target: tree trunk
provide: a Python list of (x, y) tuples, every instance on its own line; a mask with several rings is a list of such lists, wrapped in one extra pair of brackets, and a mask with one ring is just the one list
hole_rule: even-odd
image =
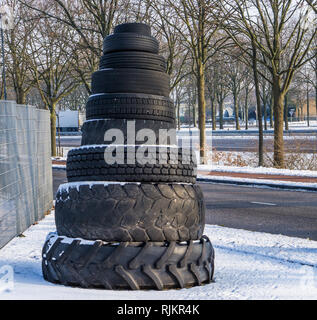
[(178, 130), (180, 130), (180, 103), (178, 99), (177, 100), (177, 112), (178, 126)]
[(284, 116), (283, 118), (284, 112), (284, 95), (280, 89), (280, 80), (278, 76), (275, 76), (273, 80), (274, 84), (273, 83), (274, 101), (274, 166), (278, 168), (285, 168), (284, 157), (284, 149), (283, 128)]
[(207, 164), (206, 149), (205, 151), (206, 145), (205, 125), (206, 119), (206, 112), (205, 91), (204, 65), (201, 61), (198, 66), (198, 77), (197, 81), (198, 97), (199, 120), (200, 138), (200, 160), (201, 164)]
[(310, 118), (309, 120), (310, 116), (310, 109), (309, 111), (310, 107), (309, 94), (309, 89), (307, 85), (307, 126), (310, 127)]
[(224, 129), (223, 113), (223, 100), (220, 100), (219, 107), (219, 115), (220, 129)]
[[(316, 119), (315, 119), (317, 122), (317, 87), (316, 85), (315, 92), (315, 101), (316, 115)], [(317, 77), (317, 72), (316, 75)]]
[(248, 116), (248, 106), (246, 101), (245, 108), (245, 129), (248, 130), (248, 119), (249, 121)]
[(264, 158), (263, 160), (264, 154), (263, 131), (262, 113), (261, 102), (259, 83), (257, 67), (257, 54), (256, 47), (254, 42), (252, 42), (253, 56), (252, 55), (253, 72), (255, 88), (257, 105), (257, 115), (258, 119), (259, 135), (259, 147), (258, 152), (259, 158), (258, 165), (263, 167), (264, 163)]
[(284, 114), (285, 130), (287, 131), (289, 130), (288, 115), (288, 96), (289, 95), (285, 94), (284, 101)]
[(266, 130), (268, 130), (267, 125), (267, 102), (265, 97), (263, 104), (264, 121), (264, 130), (268, 131)]
[(265, 89), (265, 85), (263, 84), (262, 88), (263, 102), (263, 107), (264, 123), (264, 130), (267, 131), (267, 101)]
[(239, 110), (237, 100), (237, 95), (235, 92), (234, 97), (234, 106), (235, 118), (236, 126), (236, 130), (240, 130), (239, 115)]
[[(317, 121), (317, 83), (315, 83), (315, 104), (316, 112), (316, 116), (315, 120)], [(317, 56), (316, 56), (315, 61), (315, 78), (317, 82)], [(315, 52), (317, 55), (317, 50), (316, 48)]]
[(216, 122), (216, 109), (215, 100), (212, 100), (211, 98), (211, 104), (212, 120), (212, 129), (215, 131), (217, 129)]
[(249, 90), (247, 85), (246, 90), (245, 95), (246, 93), (245, 102), (245, 107), (244, 105), (245, 113), (245, 129), (248, 130), (248, 104)]
[(274, 106), (273, 108), (274, 104), (274, 97), (273, 92), (272, 90), (271, 96), (270, 111), (270, 127), (272, 128), (274, 127), (273, 114), (274, 114), (273, 112)]
[(26, 95), (24, 91), (23, 92), (22, 88), (18, 89), (16, 91), (17, 104), (20, 104), (25, 105), (26, 103)]
[(51, 154), (53, 157), (56, 156), (56, 121), (55, 106), (52, 106), (50, 110), (50, 116), (51, 134)]

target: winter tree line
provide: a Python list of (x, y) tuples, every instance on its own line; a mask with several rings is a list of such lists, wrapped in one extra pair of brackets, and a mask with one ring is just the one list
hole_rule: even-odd
[[(153, 35), (160, 41), (161, 53), (167, 60), (167, 71), (171, 78), (171, 96), (174, 100), (177, 120), (180, 127), (180, 105), (188, 105), (187, 115), (192, 123), (197, 124), (200, 130), (200, 145), (201, 161), (205, 162), (207, 158), (205, 126), (209, 116), (212, 121), (213, 130), (224, 127), (224, 103), (229, 96), (233, 102), (236, 129), (241, 130), (240, 121), (242, 117), (247, 130), (250, 107), (255, 106), (259, 131), (259, 165), (263, 165), (263, 131), (269, 126), (274, 129), (274, 163), (276, 167), (284, 167), (284, 152), (283, 129), (288, 127), (289, 105), (294, 105), (297, 117), (302, 117), (304, 101), (309, 94), (315, 94), (317, 107), (317, 39), (316, 31), (317, 1), (313, 0), (4, 0), (14, 11), (13, 27), (5, 32), (5, 64), (8, 75), (7, 82), (9, 97), (21, 104), (32, 104), (50, 111), (51, 117), (52, 155), (56, 153), (56, 108), (84, 109), (86, 101), (91, 92), (91, 74), (99, 68), (103, 39), (112, 32), (114, 25), (126, 22), (143, 22), (152, 25)], [(3, 99), (3, 81), (1, 81), (1, 98)]]

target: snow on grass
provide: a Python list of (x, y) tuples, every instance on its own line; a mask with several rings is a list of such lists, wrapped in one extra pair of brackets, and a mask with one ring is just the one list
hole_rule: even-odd
[[(236, 135), (232, 136), (228, 135), (213, 135), (211, 140), (258, 140), (260, 136), (256, 135)], [(315, 135), (306, 136), (284, 135), (283, 139), (286, 140), (295, 140), (293, 141), (302, 140), (317, 140), (317, 134)], [(270, 136), (263, 136), (264, 140), (273, 140), (274, 136), (272, 135), (268, 135)], [(184, 138), (190, 138), (190, 136), (184, 136), (186, 137), (181, 137)]]
[(200, 179), (202, 179), (207, 182), (208, 180), (212, 180), (214, 182), (220, 182), (218, 183), (225, 182), (235, 184), (244, 184), (246, 183), (250, 185), (254, 184), (255, 185), (267, 185), (274, 188), (275, 187), (281, 187), (300, 190), (305, 189), (310, 189), (310, 191), (317, 191), (317, 183), (310, 183), (298, 182), (284, 181), (264, 179), (259, 179), (243, 178), (223, 176), (217, 176), (207, 175), (209, 176), (201, 175), (196, 176)]
[(195, 300), (228, 299), (317, 299), (317, 242), (309, 240), (227, 228), (207, 225), (205, 233), (209, 236), (215, 248), (216, 253), (215, 268), (215, 283), (195, 288), (179, 290), (160, 291), (117, 291), (71, 288), (46, 282), (42, 277), (41, 268), (41, 250), (48, 233), (55, 231), (54, 215), (52, 213), (37, 225), (33, 226), (24, 233), (25, 237), (13, 239), (7, 246), (0, 250), (0, 268), (5, 265), (10, 265), (15, 269), (14, 290), (4, 293), (0, 293), (0, 299), (74, 299), (153, 300), (180, 300), (184, 299)]
[(296, 170), (282, 169), (263, 167), (239, 167), (231, 166), (209, 165), (199, 165), (198, 170), (202, 172), (212, 172), (210, 171), (218, 172), (222, 172), (231, 173), (229, 172), (238, 173), (258, 174), (265, 175), (276, 175), (285, 176), (308, 177), (317, 178), (317, 171), (303, 170)]

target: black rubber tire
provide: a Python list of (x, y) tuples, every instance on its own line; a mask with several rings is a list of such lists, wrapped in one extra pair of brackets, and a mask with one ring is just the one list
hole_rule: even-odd
[(100, 64), (100, 69), (115, 68), (127, 68), (144, 69), (157, 71), (162, 72), (166, 72), (166, 62), (164, 57), (154, 54), (144, 52), (132, 51), (126, 52), (116, 52), (107, 54), (101, 57)]
[(151, 36), (151, 28), (149, 25), (142, 23), (125, 23), (119, 25), (114, 28), (114, 32), (115, 34), (120, 33), (135, 33), (140, 34), (146, 36)]
[[(115, 119), (101, 119), (97, 120), (85, 121), (81, 129), (82, 133), (82, 140), (81, 145), (93, 145), (106, 144), (104, 139), (106, 131), (110, 129), (118, 129), (124, 132), (124, 144), (128, 144), (127, 135), (127, 130), (128, 122), (134, 121), (135, 125), (135, 131), (137, 132), (142, 129), (147, 128), (152, 130), (155, 134), (157, 138), (156, 143), (160, 145), (159, 137), (159, 133), (161, 129), (172, 130), (176, 130), (175, 123), (151, 120), (137, 120)], [(160, 144), (171, 145), (170, 140)], [(135, 144), (143, 144), (144, 142), (140, 141), (136, 141)]]
[[(124, 157), (124, 164), (108, 164), (105, 160), (105, 154), (106, 148), (110, 145), (102, 145), (98, 146), (73, 149), (69, 151), (67, 159), (67, 177), (69, 182), (94, 181), (104, 181), (135, 182), (163, 182), (196, 183), (197, 170), (196, 169), (196, 159), (192, 160), (190, 154), (182, 154), (184, 149), (178, 148), (178, 159), (174, 161), (176, 155), (170, 153), (170, 148), (167, 148), (167, 158), (164, 165), (159, 163), (164, 160), (164, 155), (160, 154), (158, 147), (154, 153), (147, 153), (150, 158), (156, 160), (156, 164), (140, 164), (135, 158), (135, 163), (128, 164), (127, 156), (131, 151), (125, 146), (122, 147), (122, 154)], [(135, 146), (136, 153), (140, 146)]]
[(104, 54), (112, 52), (125, 51), (136, 51), (149, 52), (155, 54), (159, 54), (159, 43), (154, 37), (141, 35), (142, 34), (132, 33), (120, 33), (112, 34), (108, 36), (104, 39), (103, 48), (103, 52)]
[(86, 107), (86, 120), (101, 119), (135, 119), (152, 120), (168, 122), (175, 124), (175, 108), (171, 99), (165, 97), (154, 95), (132, 94), (103, 94), (99, 95), (91, 96), (88, 100)]
[(92, 94), (115, 93), (139, 93), (157, 95), (168, 97), (170, 92), (169, 81), (169, 76), (165, 73), (151, 70), (122, 68), (120, 69), (103, 69), (92, 74)]
[(55, 208), (55, 219), (58, 235), (89, 240), (117, 241), (121, 242), (130, 241), (136, 242), (151, 241), (183, 241), (200, 239), (203, 234), (205, 223), (205, 209), (203, 195), (199, 185), (177, 184), (111, 184), (97, 183), (93, 184), (83, 183), (78, 186), (62, 185), (57, 192)]
[(157, 290), (187, 288), (211, 283), (214, 273), (214, 250), (210, 241), (207, 237), (203, 237), (199, 243), (188, 242), (184, 244), (175, 242), (165, 243), (131, 243), (109, 244), (98, 241), (91, 244), (82, 243), (78, 240), (59, 237), (53, 237), (45, 242), (42, 252), (42, 270), (44, 279), (50, 282), (69, 286), (87, 288), (97, 288), (111, 290)]

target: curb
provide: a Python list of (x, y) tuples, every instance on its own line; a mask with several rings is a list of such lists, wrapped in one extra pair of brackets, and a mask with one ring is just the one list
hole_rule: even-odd
[(253, 186), (268, 187), (276, 189), (288, 190), (305, 191), (317, 192), (317, 187), (306, 186), (302, 186), (283, 184), (277, 184), (264, 182), (246, 181), (226, 180), (215, 179), (211, 178), (201, 178), (197, 177), (197, 182), (212, 183), (227, 184), (232, 185)]
[[(225, 180), (216, 179), (210, 178), (205, 178), (197, 177), (197, 182), (210, 183), (215, 184), (213, 183), (224, 184), (232, 185), (251, 186), (268, 187), (276, 189), (289, 190), (304, 191), (317, 192), (317, 187), (303, 186), (292, 185), (284, 184), (278, 184), (263, 182), (247, 181)], [(66, 170), (66, 166), (54, 166), (53, 164), (52, 169), (55, 170)]]

